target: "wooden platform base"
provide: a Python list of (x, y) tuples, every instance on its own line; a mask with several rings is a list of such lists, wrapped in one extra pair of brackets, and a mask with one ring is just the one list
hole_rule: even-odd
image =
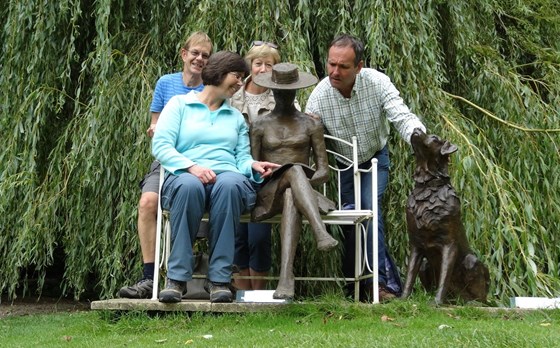
[(188, 312), (221, 312), (226, 313), (268, 311), (274, 310), (286, 305), (286, 303), (250, 303), (244, 302), (222, 303), (212, 303), (202, 300), (193, 300), (183, 301), (179, 303), (171, 304), (162, 303), (156, 300), (144, 299), (112, 299), (106, 300), (95, 301), (91, 303), (91, 310), (147, 311)]

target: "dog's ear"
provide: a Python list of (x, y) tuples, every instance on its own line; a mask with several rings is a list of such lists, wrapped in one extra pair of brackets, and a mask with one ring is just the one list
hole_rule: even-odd
[(453, 144), (446, 140), (442, 147), (440, 151), (441, 155), (448, 155), (453, 153), (457, 151), (458, 150), (457, 146)]

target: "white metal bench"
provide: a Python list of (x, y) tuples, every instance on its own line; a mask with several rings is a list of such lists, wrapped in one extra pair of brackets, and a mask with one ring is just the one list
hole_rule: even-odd
[[(377, 270), (378, 266), (378, 237), (377, 180), (377, 160), (373, 158), (371, 168), (367, 170), (359, 169), (357, 150), (357, 140), (354, 135), (351, 142), (325, 134), (325, 140), (334, 141), (352, 148), (352, 158), (348, 158), (329, 149), (326, 151), (337, 159), (339, 163), (344, 162), (351, 163), (345, 167), (340, 168), (330, 165), (330, 169), (336, 173), (338, 198), (337, 209), (321, 216), (324, 224), (341, 225), (353, 225), (356, 233), (355, 252), (355, 268), (354, 277), (349, 278), (331, 277), (296, 277), (295, 280), (336, 281), (354, 282), (354, 300), (359, 301), (360, 281), (367, 278), (373, 278), (374, 285), (378, 283), (378, 272), (372, 270)], [(154, 283), (152, 300), (158, 300), (160, 268), (166, 268), (170, 249), (170, 224), (167, 212), (162, 211), (160, 198), (158, 204), (155, 258)], [(341, 198), (341, 173), (348, 170), (352, 170), (354, 179), (355, 208), (350, 210), (343, 209)], [(361, 210), (361, 174), (365, 172), (372, 172), (372, 210)], [(362, 248), (362, 241), (366, 240), (368, 223), (373, 223), (373, 233), (371, 242), (373, 246), (373, 264), (371, 269), (367, 260), (367, 248)], [(260, 222), (265, 223), (280, 223), (281, 216), (278, 215)], [(377, 286), (373, 286), (373, 303), (379, 302), (379, 295)], [(241, 215), (241, 222), (250, 222), (250, 214)], [(160, 193), (164, 177), (163, 167), (160, 173)], [(324, 194), (326, 194), (326, 183), (323, 187)], [(304, 218), (303, 223), (309, 223)], [(206, 214), (203, 220), (207, 219)]]

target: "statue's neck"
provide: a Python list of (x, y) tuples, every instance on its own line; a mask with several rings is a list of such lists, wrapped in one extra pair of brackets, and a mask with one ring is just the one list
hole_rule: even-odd
[(275, 104), (274, 110), (275, 112), (283, 115), (288, 114), (294, 114), (297, 110), (294, 105), (293, 100), (291, 101), (276, 101), (276, 106)]

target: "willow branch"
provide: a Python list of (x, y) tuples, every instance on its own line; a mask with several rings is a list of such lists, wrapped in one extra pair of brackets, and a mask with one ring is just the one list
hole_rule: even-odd
[(484, 114), (499, 122), (508, 126), (515, 129), (526, 132), (543, 132), (545, 133), (560, 132), (560, 128), (547, 129), (541, 128), (529, 128), (518, 125), (507, 121), (498, 117), (489, 111), (462, 97), (443, 91), (443, 93), (452, 98), (462, 101), (480, 111)]

